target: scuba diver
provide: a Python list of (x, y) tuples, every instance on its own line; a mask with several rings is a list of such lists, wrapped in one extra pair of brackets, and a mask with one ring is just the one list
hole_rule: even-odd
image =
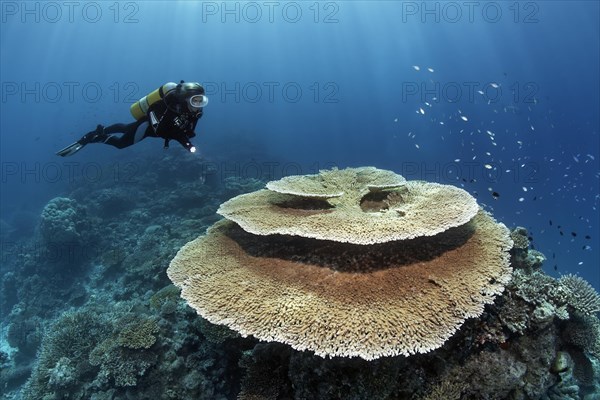
[(118, 123), (107, 127), (100, 125), (93, 131), (86, 134), (76, 142), (55, 153), (63, 157), (73, 155), (89, 143), (104, 143), (121, 149), (132, 145), (147, 137), (159, 137), (164, 139), (164, 147), (168, 149), (170, 140), (176, 140), (185, 148), (193, 154), (196, 150), (195, 146), (188, 140), (196, 135), (194, 131), (198, 120), (203, 116), (203, 109), (208, 103), (204, 88), (198, 83), (182, 81), (178, 84), (169, 82), (141, 99), (130, 107), (130, 111), (136, 121), (129, 124)]

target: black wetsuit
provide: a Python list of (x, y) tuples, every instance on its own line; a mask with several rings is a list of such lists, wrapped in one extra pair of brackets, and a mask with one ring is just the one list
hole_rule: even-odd
[[(189, 151), (194, 147), (189, 140), (191, 138), (195, 136), (195, 129), (197, 122), (202, 116), (203, 112), (201, 108), (198, 113), (189, 112), (186, 107), (183, 112), (179, 112), (175, 109), (167, 106), (166, 101), (158, 101), (150, 106), (146, 116), (135, 122), (128, 124), (118, 123), (104, 128), (103, 134), (93, 140), (95, 142), (100, 142), (108, 144), (118, 148), (124, 148), (130, 146), (147, 137), (159, 137), (164, 139), (164, 143), (165, 149), (168, 145), (170, 140), (176, 140), (185, 148)], [(155, 118), (150, 118), (152, 114)], [(123, 135), (115, 135), (121, 133)]]

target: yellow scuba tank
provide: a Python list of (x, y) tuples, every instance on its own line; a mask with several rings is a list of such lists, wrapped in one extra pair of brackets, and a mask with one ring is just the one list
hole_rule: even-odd
[(177, 87), (177, 84), (172, 82), (168, 82), (149, 94), (143, 97), (138, 101), (130, 106), (130, 111), (133, 117), (137, 120), (139, 120), (145, 116), (150, 106), (165, 97), (167, 93), (173, 90)]

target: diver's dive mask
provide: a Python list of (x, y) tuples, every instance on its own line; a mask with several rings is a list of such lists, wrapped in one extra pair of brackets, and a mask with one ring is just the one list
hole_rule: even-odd
[(199, 112), (201, 108), (205, 107), (208, 103), (208, 98), (207, 96), (202, 94), (198, 94), (198, 95), (191, 96), (188, 101), (188, 107), (191, 112)]

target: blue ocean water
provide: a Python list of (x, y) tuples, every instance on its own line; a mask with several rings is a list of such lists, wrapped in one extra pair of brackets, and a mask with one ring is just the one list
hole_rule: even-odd
[[(2, 161), (2, 219), (24, 236), (33, 231), (41, 206), (81, 178), (92, 182), (98, 175), (94, 164), (137, 162), (141, 155), (164, 153), (160, 141), (152, 138), (124, 151), (97, 145), (65, 160), (53, 153), (101, 123), (130, 122), (129, 105), (165, 82), (184, 80), (204, 83), (210, 102), (198, 127), (199, 156), (224, 161), (219, 155), (236, 146), (258, 165), (220, 164), (219, 168), (249, 175), (313, 173), (320, 168), (370, 165), (394, 170), (407, 177), (460, 185), (475, 195), (501, 221), (511, 227), (521, 225), (529, 229), (535, 247), (549, 257), (544, 267), (550, 274), (578, 273), (600, 288), (599, 248), (599, 44), (598, 3), (589, 1), (499, 2), (285, 2), (137, 2), (107, 3), (2, 2), (2, 70), (1, 153)], [(183, 156), (184, 150), (173, 145), (169, 153)]]
[[(324, 168), (370, 166), (392, 170), (409, 178), (460, 186), (476, 197), (480, 204), (511, 229), (521, 225), (528, 230), (532, 246), (546, 256), (544, 271), (555, 277), (570, 273), (580, 275), (600, 291), (600, 3), (593, 1), (459, 2), (415, 1), (309, 1), (287, 2), (155, 1), (91, 2), (1, 1), (0, 6), (0, 176), (1, 280), (14, 272), (14, 259), (33, 249), (19, 245), (39, 234), (40, 212), (53, 197), (95, 192), (108, 187), (127, 188), (130, 203), (156, 189), (139, 181), (171, 161), (173, 179), (196, 162), (198, 178), (205, 176), (274, 179), (293, 174), (310, 174)], [(131, 123), (130, 105), (167, 82), (200, 81), (210, 99), (192, 141), (200, 150), (193, 155), (174, 142), (165, 150), (161, 139), (150, 138), (123, 150), (94, 143), (68, 159), (54, 154), (100, 124)], [(185, 215), (187, 206), (184, 198), (162, 216)], [(162, 181), (176, 200), (178, 193), (161, 174)], [(57, 275), (69, 275), (72, 271), (56, 271)], [(0, 290), (14, 290), (5, 284)]]

